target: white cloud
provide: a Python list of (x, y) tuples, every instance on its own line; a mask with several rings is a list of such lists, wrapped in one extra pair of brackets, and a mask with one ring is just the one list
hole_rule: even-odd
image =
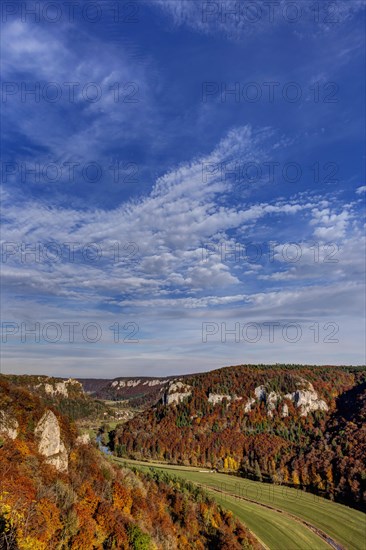
[(313, 210), (313, 219), (311, 223), (317, 226), (314, 232), (314, 236), (324, 241), (332, 241), (343, 238), (345, 235), (348, 224), (350, 220), (350, 215), (348, 211), (344, 210), (338, 214), (332, 211), (328, 208), (322, 210), (316, 209)]
[[(52, 28), (27, 22), (13, 21), (2, 25), (2, 42), (3, 80), (11, 86), (17, 87), (15, 93), (5, 93), (4, 120), (13, 131), (14, 127), (38, 149), (46, 150), (47, 154), (41, 152), (36, 160), (42, 163), (49, 162), (52, 154), (52, 161), (61, 164), (68, 161), (77, 162), (81, 160), (99, 162), (110, 143), (130, 143), (156, 122), (156, 109), (152, 100), (153, 94), (148, 73), (152, 71), (156, 78), (156, 71), (151, 60), (147, 63), (142, 62), (136, 63), (114, 44), (100, 43), (97, 37), (79, 31), (79, 39), (77, 44), (69, 40), (70, 24), (64, 24)], [(22, 158), (18, 157), (17, 162), (27, 159), (35, 161), (33, 150), (29, 156), (26, 149)], [(37, 99), (30, 93), (25, 95), (25, 90), (38, 90)], [(127, 94), (131, 94), (132, 102), (126, 102)], [(129, 133), (124, 131), (128, 125)], [(98, 101), (92, 101), (98, 96)], [(55, 101), (48, 100), (56, 97)]]
[[(325, 202), (319, 197), (311, 199), (307, 193), (280, 200), (239, 204), (221, 199), (230, 195), (232, 185), (217, 173), (206, 180), (202, 176), (202, 164), (223, 162), (234, 153), (259, 158), (266, 153), (268, 132), (254, 132), (247, 125), (229, 133), (210, 154), (178, 167), (159, 179), (151, 192), (140, 199), (117, 206), (114, 210), (65, 208), (47, 205), (40, 200), (26, 203), (7, 190), (4, 194), (5, 221), (2, 238), (16, 245), (53, 242), (60, 243), (76, 243), (74, 261), (67, 257), (57, 262), (52, 260), (35, 262), (28, 256), (22, 263), (20, 248), (3, 263), (5, 297), (4, 318), (8, 320), (57, 321), (99, 322), (106, 335), (100, 345), (111, 362), (111, 373), (116, 374), (117, 356), (141, 368), (149, 356), (153, 365), (164, 354), (178, 365), (180, 353), (202, 354), (201, 320), (220, 323), (226, 320), (276, 320), (286, 318), (302, 319), (312, 317), (320, 322), (333, 321), (343, 324), (362, 316), (360, 299), (362, 271), (360, 263), (362, 243), (352, 204), (340, 206), (331, 196)], [(286, 237), (298, 226), (307, 238), (302, 241), (303, 256), (298, 263), (286, 266), (279, 245), (275, 248), (273, 265), (263, 257), (254, 263), (248, 260), (236, 262), (222, 255), (216, 246), (223, 241), (230, 248), (240, 237), (251, 238), (260, 227), (262, 237), (277, 241), (273, 217), (290, 222)], [(111, 325), (117, 320), (124, 324), (130, 321), (140, 324), (140, 341), (138, 347), (111, 349)], [(341, 246), (337, 264), (314, 263), (311, 239), (313, 233), (319, 239), (328, 242), (336, 238)], [(70, 369), (78, 364), (79, 351), (66, 344), (57, 348), (39, 346), (38, 361), (57, 352)], [(35, 365), (37, 352), (34, 347), (15, 345), (5, 351), (4, 364), (14, 369), (16, 352), (23, 358), (29, 357), (29, 365)], [(99, 260), (89, 261), (81, 254), (87, 243), (98, 243), (103, 254)], [(78, 346), (95, 366), (100, 360), (101, 353), (95, 353), (96, 347), (81, 341)], [(237, 351), (226, 348), (226, 363), (238, 358)], [(258, 347), (263, 353), (262, 360), (273, 359), (269, 348)], [(309, 357), (299, 345), (293, 359)], [(215, 247), (207, 255), (201, 248), (208, 243)], [(356, 330), (355, 349), (360, 350), (360, 337)], [(270, 215), (271, 223), (266, 230), (265, 220)], [(115, 258), (117, 241), (121, 257)], [(224, 360), (220, 349), (215, 360)], [(59, 368), (59, 358), (50, 362)], [(321, 357), (328, 357), (326, 346)]]
[[(46, 206), (40, 201), (14, 204), (10, 194), (5, 199), (7, 224), (4, 228), (3, 239), (18, 246), (17, 253), (9, 256), (8, 265), (13, 271), (5, 275), (16, 280), (22, 278), (22, 284), (29, 287), (37, 287), (37, 277), (39, 289), (57, 294), (68, 292), (74, 297), (79, 292), (82, 300), (87, 292), (97, 291), (101, 293), (101, 299), (114, 290), (145, 293), (162, 290), (167, 286), (191, 292), (201, 291), (208, 287), (224, 288), (239, 283), (238, 278), (223, 259), (212, 254), (202, 263), (202, 247), (206, 241), (215, 242), (227, 238), (227, 231), (239, 230), (249, 223), (254, 224), (269, 215), (287, 215), (292, 216), (310, 208), (308, 203), (299, 203), (295, 201), (241, 205), (219, 204), (220, 197), (230, 192), (231, 182), (222, 181), (219, 172), (207, 181), (202, 176), (202, 166), (221, 163), (234, 153), (260, 157), (262, 133), (255, 134), (248, 126), (231, 131), (208, 156), (200, 158), (189, 164), (181, 166), (159, 179), (151, 193), (140, 200), (124, 204), (113, 210), (77, 210), (69, 208)], [(58, 243), (80, 243), (75, 245), (77, 260), (62, 262), (39, 262), (23, 277), (23, 270), (29, 268), (29, 262), (21, 263), (21, 243), (44, 243), (50, 241)], [(82, 256), (82, 250), (89, 243), (100, 243), (102, 259), (89, 263)], [(120, 262), (113, 262), (113, 246), (115, 242), (121, 243), (121, 251), (127, 250)], [(128, 262), (127, 242), (135, 242), (137, 262)]]

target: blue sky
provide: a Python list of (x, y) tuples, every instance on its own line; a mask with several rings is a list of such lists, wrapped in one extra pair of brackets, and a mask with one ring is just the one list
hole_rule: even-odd
[(193, 0), (154, 0), (139, 2), (77, 2), (70, 13), (63, 4), (57, 12), (50, 2), (39, 2), (39, 16), (33, 14), (35, 2), (4, 2), (2, 17), (2, 255), (2, 371), (86, 377), (137, 375), (152, 376), (196, 371), (242, 363), (275, 363), (360, 364), (364, 362), (364, 207), (365, 187), (364, 126), (364, 3), (357, 0), (313, 3), (305, 1), (272, 3), (271, 12), (267, 2), (204, 2)]

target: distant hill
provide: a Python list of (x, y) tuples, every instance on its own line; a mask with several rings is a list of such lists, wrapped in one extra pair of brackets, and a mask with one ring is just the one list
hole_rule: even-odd
[(119, 377), (112, 380), (102, 379), (78, 379), (85, 391), (94, 397), (100, 399), (116, 401), (124, 400), (128, 401), (129, 406), (134, 407), (143, 407), (150, 406), (158, 402), (162, 397), (168, 384), (178, 377), (171, 376), (169, 377)]
[(114, 450), (121, 456), (142, 459), (153, 459), (179, 464), (209, 467), (234, 472), (255, 479), (287, 484), (316, 492), (334, 499), (362, 507), (366, 500), (366, 471), (365, 467), (366, 445), (365, 417), (366, 407), (366, 368), (348, 367), (289, 365), (266, 366), (240, 365), (170, 380), (164, 387), (160, 401), (117, 429), (114, 438)]
[(45, 403), (53, 407), (61, 413), (67, 415), (71, 420), (88, 419), (97, 419), (105, 413), (105, 416), (114, 416), (114, 411), (104, 403), (86, 394), (81, 383), (75, 379), (67, 379), (50, 377), (42, 375), (17, 375), (9, 374), (7, 375), (0, 375), (0, 381), (4, 380), (25, 389), (43, 399)]
[(44, 391), (48, 400), (52, 393), (50, 387), (63, 391), (67, 388), (69, 397), (78, 386), (75, 382), (57, 386), (61, 381), (40, 377), (15, 377), (13, 382), (9, 376), (0, 378), (0, 548), (12, 550), (32, 549), (39, 550), (59, 549), (84, 550), (95, 548), (129, 550), (144, 550), (170, 548), (180, 550), (193, 549), (258, 550), (261, 546), (247, 529), (233, 518), (231, 513), (222, 510), (198, 488), (168, 475), (156, 473), (144, 474), (115, 466), (94, 447), (78, 434), (74, 423), (43, 399)]

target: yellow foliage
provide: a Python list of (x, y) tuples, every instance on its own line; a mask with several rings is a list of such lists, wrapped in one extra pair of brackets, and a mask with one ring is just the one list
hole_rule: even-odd
[(113, 496), (113, 502), (115, 506), (121, 510), (126, 513), (131, 513), (131, 509), (133, 502), (130, 491), (124, 486), (117, 482), (116, 481), (114, 485)]
[(295, 469), (292, 473), (292, 482), (295, 486), (300, 485), (300, 481), (299, 476), (296, 470)]
[(216, 519), (213, 515), (211, 518), (211, 526), (216, 529), (220, 527), (219, 526), (217, 522), (216, 523)]
[(229, 456), (227, 456), (224, 460), (224, 469), (237, 470), (239, 466), (238, 462), (233, 458)]
[(184, 550), (189, 547), (189, 542), (186, 536), (185, 535), (181, 535), (180, 539), (179, 537), (178, 546), (179, 550)]
[(75, 463), (77, 459), (77, 453), (75, 451), (71, 451), (69, 455), (69, 460), (71, 463)]
[(16, 528), (22, 525), (24, 519), (24, 515), (19, 511), (14, 509), (9, 503), (11, 496), (9, 492), (3, 491), (0, 495), (0, 516), (4, 519), (5, 523), (4, 530), (5, 532), (9, 532), (13, 527)]
[(332, 466), (329, 466), (329, 467), (326, 472), (326, 476), (328, 483), (333, 483), (333, 477)]
[(48, 550), (48, 544), (44, 543), (33, 537), (28, 536), (23, 539), (19, 538), (17, 539), (18, 545), (19, 550)]
[(28, 446), (27, 443), (19, 439), (16, 439), (13, 443), (16, 448), (17, 451), (21, 454), (22, 458), (26, 456), (30, 455), (30, 451)]
[(43, 529), (42, 537), (38, 537), (46, 542), (51, 539), (58, 530), (62, 528), (59, 511), (53, 503), (46, 499), (41, 499), (36, 506), (38, 514), (41, 520), (39, 523)]

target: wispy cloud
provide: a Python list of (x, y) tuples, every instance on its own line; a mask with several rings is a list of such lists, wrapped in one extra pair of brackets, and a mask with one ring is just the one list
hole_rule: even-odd
[[(158, 180), (150, 193), (141, 199), (120, 205), (114, 210), (88, 209), (83, 211), (46, 205), (41, 200), (26, 204), (5, 193), (6, 218), (3, 249), (3, 276), (7, 291), (6, 319), (22, 321), (21, 311), (29, 321), (93, 320), (106, 327), (113, 323), (113, 318), (138, 319), (149, 342), (163, 338), (162, 348), (167, 349), (169, 338), (175, 339), (166, 324), (169, 318), (178, 331), (183, 329), (182, 343), (193, 331), (195, 342), (200, 339), (200, 319), (206, 318), (216, 323), (232, 318), (277, 320), (291, 313), (291, 318), (339, 319), (341, 310), (343, 318), (361, 318), (360, 286), (355, 283), (361, 279), (359, 252), (361, 244), (351, 205), (341, 211), (337, 203), (319, 208), (320, 201), (304, 194), (284, 200), (232, 204), (223, 199), (232, 191), (232, 183), (222, 179), (219, 173), (207, 180), (202, 175), (202, 167), (214, 162), (219, 163), (236, 155), (249, 154), (254, 158), (260, 157), (267, 134), (246, 127), (233, 130), (217, 146), (212, 153), (172, 170)], [(274, 244), (271, 263), (266, 248), (261, 249), (261, 257), (255, 262), (240, 256), (234, 262), (230, 250), (238, 244), (242, 246), (261, 226), (261, 237), (266, 239), (265, 245), (278, 239), (271, 225), (264, 231), (266, 218), (282, 220), (295, 218), (307, 237), (297, 244), (301, 251), (301, 259), (294, 264), (290, 241)], [(60, 246), (53, 257), (51, 247), (46, 258), (35, 261), (32, 246), (52, 242)], [(115, 258), (116, 242), (125, 250), (125, 258)], [(318, 259), (311, 243), (312, 236), (316, 238), (321, 253)], [(328, 240), (337, 241), (336, 250), (323, 249)], [(64, 257), (71, 243), (74, 258)], [(88, 246), (93, 262), (81, 252)], [(353, 283), (344, 284), (348, 274), (352, 274)], [(46, 304), (51, 298), (56, 301), (53, 308)], [(92, 348), (86, 345), (84, 352), (93, 354)], [(328, 264), (326, 260), (335, 258), (337, 262)], [(225, 244), (224, 255), (218, 246)], [(140, 347), (146, 346), (142, 338)], [(100, 257), (94, 257), (99, 249)]]
[[(319, 13), (302, 2), (298, 22), (289, 22), (297, 7), (279, 0), (271, 22), (263, 10), (256, 22), (256, 3), (154, 0), (140, 3), (136, 24), (113, 23), (111, 15), (106, 25), (63, 20), (56, 24), (12, 17), (2, 25), (2, 69), (5, 86), (4, 117), (2, 269), (3, 321), (17, 323), (18, 331), (9, 329), (3, 348), (3, 369), (23, 371), (41, 370), (66, 375), (97, 375), (100, 363), (109, 365), (102, 376), (132, 373), (187, 371), (244, 361), (355, 362), (362, 361), (364, 223), (361, 211), (365, 186), (360, 165), (362, 133), (360, 121), (362, 90), (355, 77), (361, 67), (363, 36), (359, 21), (363, 2), (336, 2), (337, 24), (328, 19), (335, 13), (319, 3)], [(255, 323), (265, 333), (267, 323), (279, 323), (279, 340), (237, 341), (223, 338), (221, 330), (236, 331), (237, 324)], [(68, 181), (66, 168), (57, 181), (39, 181), (23, 173), (51, 162), (60, 167), (77, 164), (73, 181)], [(53, 345), (43, 335), (37, 343), (31, 333), (22, 343), (21, 322), (30, 329), (37, 324), (58, 323), (64, 333)], [(219, 94), (238, 82), (240, 87), (251, 81), (263, 91), (259, 102), (251, 102)], [(283, 338), (282, 328), (288, 321), (300, 324), (305, 338), (295, 344)], [(302, 88), (302, 101), (292, 104), (283, 96), (284, 83), (296, 80)], [(103, 338), (93, 343), (83, 337), (82, 327), (91, 323), (101, 326)], [(101, 177), (92, 183), (81, 170), (89, 161), (103, 168)], [(219, 91), (212, 102), (202, 102), (202, 83), (211, 80)], [(120, 174), (130, 176), (131, 161), (139, 177), (115, 181), (115, 162), (123, 164)], [(44, 97), (44, 87), (53, 82), (62, 95), (54, 102)], [(78, 322), (78, 340), (72, 343), (64, 336), (67, 325)], [(278, 82), (276, 102), (269, 101), (263, 82)], [(334, 323), (339, 327), (340, 342), (328, 344), (326, 338)], [(289, 166), (297, 166), (302, 177), (292, 181), (283, 176)], [(125, 337), (138, 326), (138, 343), (125, 343)], [(203, 342), (202, 323), (211, 323), (212, 336)], [(327, 102), (330, 92), (329, 81), (337, 84), (336, 102)], [(118, 322), (124, 338), (116, 344), (113, 329)], [(91, 101), (84, 89), (89, 85), (91, 94), (101, 91), (99, 101)], [(246, 166), (253, 166), (260, 176), (247, 178)], [(137, 102), (125, 102), (120, 94), (134, 94)], [(315, 342), (312, 326), (319, 326), (319, 342)], [(274, 177), (268, 177), (268, 163), (276, 167)]]

